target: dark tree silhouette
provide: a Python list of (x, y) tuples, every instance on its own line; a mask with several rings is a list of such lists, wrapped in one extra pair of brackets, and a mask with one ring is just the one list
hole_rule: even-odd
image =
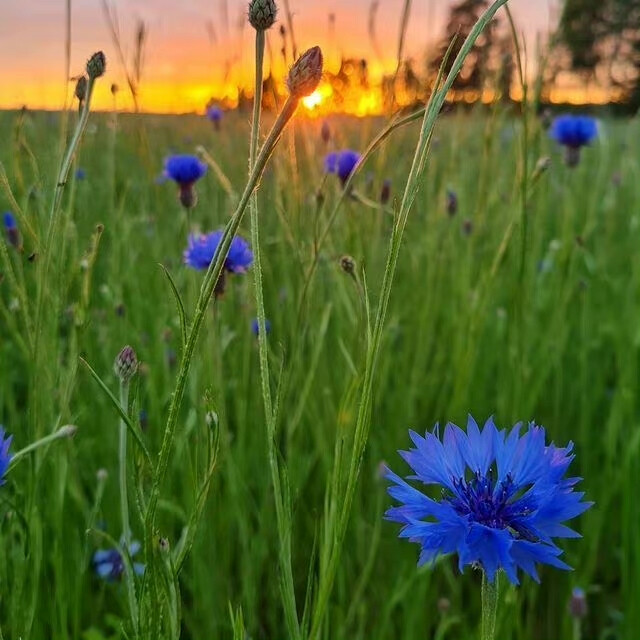
[[(431, 60), (429, 66), (432, 76), (435, 77), (444, 60), (447, 51), (454, 38), (456, 38), (444, 70), (449, 71), (466, 38), (470, 33), (478, 19), (487, 8), (489, 4), (488, 0), (460, 0), (451, 7), (443, 38), (437, 48), (435, 56)], [(476, 42), (454, 84), (454, 89), (461, 90), (474, 90), (480, 93), (486, 85), (488, 77), (491, 75), (490, 64), (494, 56), (498, 21), (495, 17), (487, 26)]]

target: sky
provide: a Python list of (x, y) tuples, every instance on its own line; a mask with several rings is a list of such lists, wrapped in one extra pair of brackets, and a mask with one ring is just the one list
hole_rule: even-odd
[[(125, 56), (131, 60), (137, 20), (143, 20), (149, 29), (140, 94), (141, 108), (146, 111), (167, 112), (201, 111), (211, 96), (234, 99), (237, 84), (249, 85), (252, 71), (253, 33), (246, 21), (246, 0), (107, 0), (117, 12)], [(74, 85), (66, 76), (65, 45), (66, 0), (0, 0), (0, 108), (16, 108), (25, 104), (32, 108), (60, 109), (71, 94)], [(327, 69), (335, 69), (342, 55), (369, 59), (372, 77), (394, 70), (401, 10), (405, 0), (379, 0), (376, 24), (377, 56), (368, 33), (368, 17), (371, 0), (289, 0), (298, 50), (318, 44), (323, 48)], [(125, 78), (107, 26), (101, 0), (71, 0), (71, 76), (82, 73), (86, 59), (101, 48), (107, 56), (108, 68), (94, 95), (94, 106), (108, 110), (112, 104), (111, 83), (125, 87)], [(406, 54), (419, 60), (425, 49), (441, 32), (450, 0), (413, 0), (406, 42)], [(509, 4), (532, 61), (538, 38), (547, 34), (557, 15), (559, 0), (510, 0)], [(277, 29), (271, 29), (268, 40), (275, 71), (281, 74), (284, 68), (280, 55), (281, 39)], [(118, 107), (128, 108), (132, 105), (126, 91), (119, 91)], [(279, 20), (284, 21), (283, 0), (279, 0)], [(330, 14), (334, 15), (333, 30), (330, 26)]]

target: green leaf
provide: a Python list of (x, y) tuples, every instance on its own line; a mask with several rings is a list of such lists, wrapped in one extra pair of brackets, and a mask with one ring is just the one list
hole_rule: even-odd
[(181, 339), (182, 349), (186, 345), (187, 339), (187, 323), (186, 314), (183, 302), (173, 279), (170, 273), (164, 265), (159, 264), (166, 276), (168, 280), (175, 299), (180, 321), (181, 333)]

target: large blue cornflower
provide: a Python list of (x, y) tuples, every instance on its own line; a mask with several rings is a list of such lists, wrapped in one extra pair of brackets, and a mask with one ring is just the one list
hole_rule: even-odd
[[(121, 579), (125, 569), (124, 561), (120, 552), (116, 547), (111, 549), (99, 550), (94, 553), (92, 560), (92, 564), (98, 576), (108, 582), (115, 582)], [(141, 547), (140, 543), (133, 540), (129, 546), (129, 556), (132, 557), (136, 555)], [(142, 575), (145, 569), (144, 564), (135, 562), (132, 564), (134, 572), (138, 575)]]
[[(184, 260), (187, 265), (195, 269), (202, 270), (207, 269), (214, 258), (223, 235), (222, 229), (205, 235), (189, 235), (188, 246), (184, 253)], [(224, 265), (225, 270), (232, 273), (245, 273), (253, 261), (253, 255), (246, 240), (239, 236), (235, 236), (232, 241), (229, 252)]]
[(553, 120), (550, 131), (550, 136), (557, 142), (565, 147), (565, 160), (567, 165), (571, 166), (575, 166), (579, 163), (580, 157), (580, 148), (588, 144), (595, 139), (598, 133), (597, 121), (593, 118), (589, 116), (562, 115)]
[(12, 456), (9, 451), (12, 441), (12, 436), (5, 437), (6, 433), (2, 425), (0, 425), (0, 486), (5, 483), (4, 477), (8, 469)]
[(336, 152), (331, 152), (325, 156), (324, 163), (325, 172), (338, 175), (343, 185), (345, 184), (361, 157), (359, 153), (349, 149)]
[(497, 429), (492, 419), (488, 420), (481, 432), (473, 418), (469, 417), (466, 433), (454, 424), (446, 424), (442, 443), (437, 428), (434, 433), (427, 432), (424, 438), (410, 430), (410, 436), (416, 448), (400, 452), (415, 473), (407, 478), (428, 485), (440, 485), (442, 492), (437, 498), (431, 498), (389, 470), (385, 476), (393, 482), (388, 493), (402, 505), (387, 510), (386, 518), (404, 525), (400, 536), (421, 544), (419, 565), (434, 561), (439, 554), (457, 553), (460, 572), (467, 565), (480, 566), (492, 583), (498, 570), (503, 569), (513, 584), (519, 584), (517, 573), (519, 568), (538, 581), (536, 563), (546, 564), (562, 569), (571, 568), (558, 558), (563, 552), (551, 539), (580, 536), (562, 523), (583, 513), (593, 503), (581, 502), (584, 494), (573, 490), (580, 478), (564, 478), (573, 457), (571, 442), (564, 448), (545, 444), (545, 429), (531, 422), (524, 434), (520, 435), (521, 425), (517, 424), (510, 431)]

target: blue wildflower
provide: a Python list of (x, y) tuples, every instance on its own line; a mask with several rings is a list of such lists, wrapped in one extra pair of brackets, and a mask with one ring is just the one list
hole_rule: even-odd
[(575, 166), (579, 163), (580, 155), (580, 148), (588, 144), (596, 138), (598, 131), (597, 122), (594, 118), (587, 116), (562, 115), (553, 120), (550, 131), (550, 136), (557, 142), (565, 147), (565, 160), (567, 165), (571, 166)]
[[(92, 560), (93, 567), (99, 577), (109, 582), (119, 581), (124, 573), (125, 567), (124, 561), (120, 552), (117, 548), (103, 550), (99, 550), (94, 553)], [(132, 541), (128, 549), (130, 557), (136, 556), (141, 547), (140, 542)], [(135, 562), (131, 564), (136, 575), (142, 575), (145, 569), (144, 564)]]
[(0, 486), (5, 483), (4, 477), (8, 469), (12, 456), (9, 451), (12, 441), (12, 437), (11, 435), (5, 438), (6, 433), (3, 426), (0, 424)]
[(192, 184), (202, 177), (206, 172), (208, 166), (196, 156), (188, 155), (174, 155), (169, 157), (165, 160), (164, 171), (165, 175), (176, 182), (180, 185), (188, 184)]
[[(184, 253), (184, 260), (187, 265), (195, 269), (202, 270), (207, 269), (214, 258), (223, 235), (223, 230), (218, 230), (205, 235), (189, 235), (188, 246)], [(246, 240), (239, 236), (235, 236), (232, 241), (229, 252), (225, 262), (224, 269), (231, 273), (245, 273), (253, 261), (253, 255)]]
[(9, 244), (18, 249), (21, 249), (22, 245), (20, 232), (17, 226), (16, 220), (14, 216), (11, 212), (8, 211), (3, 213), (3, 221)]
[(195, 156), (189, 155), (174, 155), (169, 157), (165, 160), (164, 171), (164, 175), (173, 180), (179, 185), (179, 199), (185, 208), (190, 208), (196, 205), (197, 200), (197, 196), (193, 186), (195, 182), (205, 175), (207, 169), (207, 165)]
[(207, 108), (206, 115), (209, 120), (213, 123), (215, 128), (219, 130), (220, 123), (223, 117), (223, 111), (218, 105), (212, 105)]
[[(259, 334), (259, 326), (258, 319), (254, 318), (252, 321), (251, 326), (252, 333), (256, 336), (260, 335)], [(271, 333), (271, 322), (267, 319), (265, 319), (265, 331), (267, 335)]]
[(325, 172), (333, 174), (337, 174), (343, 185), (345, 184), (361, 157), (359, 153), (352, 150), (348, 149), (337, 152), (331, 152), (325, 156), (324, 163)]
[(443, 494), (435, 499), (413, 487), (388, 469), (387, 478), (393, 482), (388, 493), (402, 505), (387, 510), (386, 518), (404, 525), (400, 536), (421, 544), (420, 565), (434, 561), (439, 554), (457, 553), (460, 572), (467, 565), (480, 566), (492, 583), (498, 570), (503, 569), (513, 584), (519, 584), (517, 573), (519, 568), (538, 581), (536, 563), (546, 564), (562, 569), (571, 568), (558, 558), (563, 552), (551, 539), (580, 536), (562, 523), (583, 513), (593, 504), (581, 501), (584, 494), (573, 490), (580, 479), (564, 477), (573, 458), (571, 442), (564, 448), (545, 444), (545, 430), (531, 422), (522, 436), (519, 423), (509, 431), (497, 429), (492, 419), (488, 420), (481, 432), (473, 418), (469, 417), (466, 433), (454, 424), (446, 424), (442, 443), (437, 428), (434, 433), (427, 432), (424, 438), (411, 430), (410, 435), (416, 448), (400, 453), (416, 474), (408, 477), (428, 485), (441, 485)]
[(86, 171), (82, 168), (77, 168), (75, 172), (75, 176), (76, 180), (84, 180), (86, 177)]

